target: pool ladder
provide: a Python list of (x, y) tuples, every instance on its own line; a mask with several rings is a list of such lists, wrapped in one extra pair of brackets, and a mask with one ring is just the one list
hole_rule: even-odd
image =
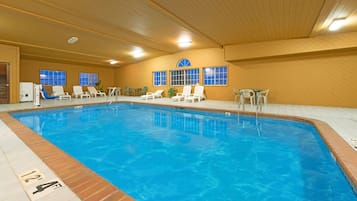
[(263, 104), (259, 103), (258, 105), (258, 102), (255, 108), (256, 122), (258, 122), (258, 117), (260, 111), (261, 113), (263, 106)]
[(115, 97), (115, 101), (119, 100), (118, 99), (118, 96), (117, 89), (113, 90), (112, 90), (110, 94), (109, 93), (106, 99), (108, 100), (105, 100), (109, 103), (107, 104), (112, 104), (113, 100), (109, 100), (109, 96), (110, 97), (114, 96)]
[[(261, 132), (259, 122), (259, 112), (261, 112), (263, 108), (263, 104), (259, 103), (261, 104), (257, 104), (255, 108), (255, 124), (257, 131), (258, 135), (261, 136)], [(239, 122), (240, 110), (240, 105), (238, 105), (239, 109), (238, 110), (238, 120)], [(242, 109), (243, 112), (245, 108), (243, 103), (243, 109), (242, 107), (243, 111)]]

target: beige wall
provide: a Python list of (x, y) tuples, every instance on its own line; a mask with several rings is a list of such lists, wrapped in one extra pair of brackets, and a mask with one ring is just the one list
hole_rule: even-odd
[[(161, 57), (123, 67), (116, 70), (116, 84), (122, 87), (126, 86), (137, 87), (148, 86), (150, 91), (160, 88), (164, 88), (167, 94), (168, 87), (152, 87), (152, 71), (176, 69), (176, 64), (179, 59), (186, 58), (190, 60), (192, 65), (191, 68), (198, 67), (221, 65), (228, 65), (229, 71), (228, 86), (212, 87), (206, 86), (205, 91), (207, 98), (213, 100), (233, 100), (233, 88), (270, 88), (269, 102), (273, 103), (316, 105), (330, 106), (357, 107), (357, 70), (356, 66), (357, 62), (357, 53), (352, 50), (348, 52), (309, 56), (295, 56), (283, 57), (267, 60), (260, 60), (245, 62), (228, 63), (224, 61), (224, 49), (206, 49), (202, 50), (194, 50)], [(202, 69), (201, 71), (201, 83), (202, 81)]]
[(237, 67), (243, 70), (242, 75), (238, 77), (237, 81), (243, 87), (252, 87), (256, 86), (262, 88), (271, 88), (271, 93), (268, 100), (275, 103), (294, 104), (333, 106), (352, 107), (357, 107), (357, 93), (353, 93), (357, 90), (357, 69), (355, 65), (357, 61), (357, 54), (352, 52), (341, 55), (327, 55), (321, 56), (299, 57), (280, 59), (269, 61), (264, 61), (255, 63), (237, 64)]
[(20, 63), (19, 59), (20, 55), (19, 49), (18, 47), (0, 44), (0, 62), (2, 62), (9, 63), (10, 68), (9, 72), (10, 76), (10, 95), (9, 99), (10, 103), (18, 103), (19, 101), (19, 75)]
[[(122, 88), (126, 86), (133, 87), (140, 87), (147, 86), (149, 87), (149, 91), (153, 91), (157, 89), (164, 89), (166, 94), (169, 86), (159, 87), (154, 87), (152, 84), (152, 71), (160, 71), (167, 70), (169, 76), (169, 70), (177, 69), (176, 65), (179, 60), (183, 58), (189, 59), (191, 63), (191, 68), (201, 68), (205, 66), (210, 66), (227, 65), (230, 67), (223, 59), (224, 54), (223, 49), (215, 48), (211, 49), (193, 50), (170, 55), (163, 56), (135, 64), (130, 65), (118, 68), (116, 71), (116, 84)], [(209, 95), (211, 99), (219, 99), (223, 100), (229, 98), (222, 94), (221, 93), (226, 94), (230, 93), (231, 89), (228, 87), (206, 87), (206, 94)], [(216, 88), (219, 88), (220, 93), (212, 93), (212, 92), (217, 91)], [(176, 87), (180, 92), (183, 87)], [(202, 70), (200, 70), (201, 76), (202, 78)], [(200, 79), (201, 83), (202, 85), (202, 79)], [(210, 91), (209, 88), (213, 88)]]
[[(87, 72), (98, 73), (104, 87), (116, 85), (122, 87), (139, 87), (148, 86), (150, 91), (163, 88), (166, 94), (169, 87), (152, 87), (152, 72), (157, 71), (177, 69), (176, 64), (182, 58), (190, 59), (192, 66), (189, 68), (210, 66), (227, 65), (229, 70), (228, 86), (206, 86), (205, 91), (207, 98), (213, 100), (233, 100), (232, 88), (269, 88), (271, 92), (268, 100), (272, 103), (295, 104), (353, 107), (357, 107), (357, 67), (357, 50), (349, 50), (325, 52), (318, 54), (311, 54), (307, 56), (303, 54), (284, 56), (268, 59), (258, 59), (231, 63), (224, 60), (224, 49), (217, 48), (198, 50), (185, 51), (175, 54), (160, 57), (115, 69), (106, 67), (76, 65), (21, 59), (21, 68), (19, 57), (19, 47), (0, 45), (0, 62), (10, 62), (10, 74), (11, 84), (10, 99), (11, 103), (19, 102), (19, 81), (39, 82), (39, 69), (63, 70), (67, 72), (67, 83), (65, 90), (71, 92), (73, 85), (79, 85), (79, 72)], [(202, 83), (202, 69), (201, 71), (201, 85)]]
[(64, 90), (72, 94), (72, 85), (79, 85), (79, 72), (92, 73), (98, 73), (98, 77), (102, 82), (103, 87), (105, 88), (109, 86), (113, 86), (114, 84), (115, 71), (113, 68), (92, 66), (85, 66), (70, 64), (66, 64), (49, 62), (30, 60), (21, 59), (20, 80), (22, 82), (30, 82), (39, 83), (39, 73), (40, 69), (64, 71), (66, 72), (67, 79), (66, 82), (66, 86), (64, 86)]

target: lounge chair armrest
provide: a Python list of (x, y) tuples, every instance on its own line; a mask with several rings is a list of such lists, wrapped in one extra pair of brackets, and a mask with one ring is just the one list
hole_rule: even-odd
[(152, 95), (154, 93), (152, 92), (147, 92), (146, 95)]

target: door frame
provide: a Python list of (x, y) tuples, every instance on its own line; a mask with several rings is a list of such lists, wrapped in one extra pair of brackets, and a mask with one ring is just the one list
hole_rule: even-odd
[(5, 64), (5, 72), (6, 78), (5, 76), (6, 82), (5, 86), (7, 87), (6, 102), (2, 104), (9, 104), (10, 102), (10, 82), (11, 84), (10, 79), (10, 63), (6, 62), (0, 62), (0, 64), (1, 66)]

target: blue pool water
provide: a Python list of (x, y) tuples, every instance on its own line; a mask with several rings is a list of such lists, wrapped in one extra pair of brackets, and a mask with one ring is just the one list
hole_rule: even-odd
[(101, 105), (18, 113), (11, 114), (17, 119), (84, 164), (139, 201), (227, 201), (254, 200), (279, 201), (283, 200), (306, 201), (356, 201), (357, 197), (313, 126), (306, 123), (266, 118), (259, 118), (257, 122), (254, 117), (173, 108), (122, 103), (121, 104)]

